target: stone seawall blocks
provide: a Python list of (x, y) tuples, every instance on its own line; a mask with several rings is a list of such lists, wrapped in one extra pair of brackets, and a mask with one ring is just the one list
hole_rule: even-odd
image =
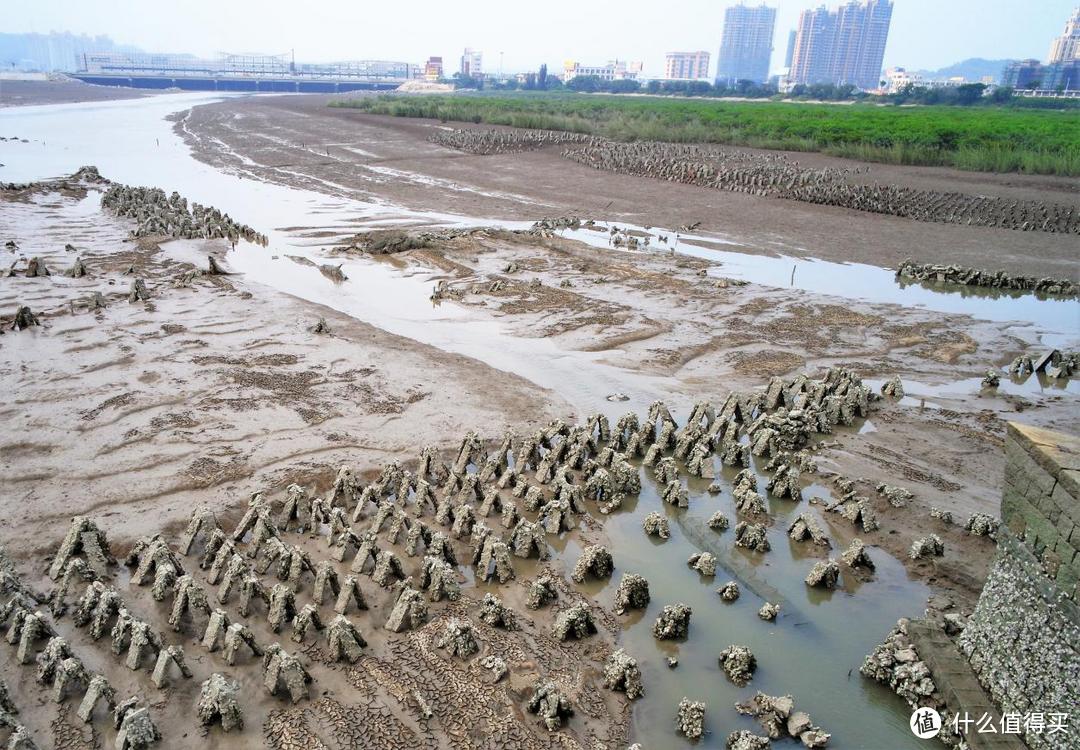
[(1080, 486), (1080, 438), (1029, 426), (1010, 423), (1007, 429), (1005, 483), (1001, 507), (1003, 524), (1037, 557), (1050, 579), (1059, 581), (1063, 594), (1075, 602), (1079, 601), (1077, 583), (1080, 578), (1080, 546), (1075, 542), (1080, 535), (1080, 495), (1077, 491)]
[(1080, 718), (1080, 567), (1078, 478), (1080, 474), (1080, 438), (1022, 425), (1010, 424), (1007, 433), (1005, 482), (1001, 506), (1003, 524), (997, 533), (998, 551), (977, 606), (957, 644), (977, 676), (1003, 713), (1066, 713), (1069, 733), (1025, 733), (1024, 740), (1032, 750), (1069, 750), (1075, 747)]

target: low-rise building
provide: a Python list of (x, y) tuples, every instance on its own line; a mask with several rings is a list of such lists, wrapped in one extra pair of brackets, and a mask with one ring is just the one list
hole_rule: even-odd
[(480, 78), (483, 76), (482, 55), (481, 51), (466, 48), (461, 56), (459, 71), (461, 75), (473, 78)]
[(710, 61), (710, 53), (706, 51), (698, 51), (694, 52), (668, 52), (665, 59), (665, 79), (681, 79), (686, 80), (707, 79)]
[(437, 81), (443, 77), (443, 61), (441, 56), (430, 56), (426, 62), (424, 68), (424, 77), (430, 81)]
[(564, 62), (564, 82), (570, 82), (574, 77), (589, 76), (596, 77), (602, 80), (608, 81), (629, 79), (636, 80), (643, 69), (643, 62), (609, 61), (605, 66), (586, 66), (576, 61), (569, 60)]
[(886, 93), (891, 94), (895, 94), (909, 86), (920, 86), (924, 85), (924, 81), (921, 75), (913, 71), (909, 71), (902, 67), (894, 67), (885, 71)]
[(1034, 58), (1011, 63), (1003, 72), (1003, 85), (1019, 90), (1058, 91), (1073, 91), (1080, 90), (1080, 59), (1044, 64)]
[(886, 70), (884, 74), (885, 85), (880, 93), (893, 94), (898, 93), (910, 86), (924, 88), (943, 88), (958, 87), (973, 83), (993, 84), (993, 76), (987, 76), (977, 82), (970, 81), (962, 76), (954, 76), (947, 78), (926, 78), (917, 72), (909, 71), (902, 67), (895, 67)]

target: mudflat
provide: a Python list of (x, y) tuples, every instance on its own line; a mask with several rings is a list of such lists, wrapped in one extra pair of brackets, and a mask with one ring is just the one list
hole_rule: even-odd
[[(164, 210), (135, 190), (125, 214), (100, 202), (125, 164), (104, 151), (101, 175), (59, 176), (0, 190), (0, 240), (10, 273), (0, 279), (0, 374), (13, 396), (0, 410), (11, 429), (0, 446), (0, 538), (14, 574), (4, 590), (38, 611), (89, 671), (106, 677), (121, 699), (140, 694), (165, 742), (227, 747), (616, 747), (672, 744), (680, 699), (707, 700), (705, 747), (722, 747), (728, 731), (759, 727), (729, 707), (756, 691), (792, 696), (837, 747), (915, 746), (902, 699), (851, 673), (901, 616), (920, 616), (932, 594), (936, 612), (970, 612), (995, 550), (993, 539), (964, 531), (973, 513), (998, 514), (1006, 420), (1070, 431), (1080, 415), (1075, 378), (1009, 373), (1015, 357), (1078, 348), (1075, 300), (898, 281), (889, 270), (906, 258), (1077, 279), (1074, 236), (933, 224), (605, 173), (563, 160), (556, 148), (492, 156), (469, 155), (427, 141), (442, 125), (328, 109), (325, 97), (244, 97), (178, 111), (124, 149), (160, 164), (162, 201), (209, 203), (268, 237), (265, 245), (212, 234), (229, 225), (219, 213), (192, 223), (146, 223)], [(32, 663), (17, 664), (17, 643), (0, 649), (5, 684), (38, 745), (80, 747), (112, 742), (116, 731), (101, 708), (84, 724), (75, 687), (55, 703)], [(209, 615), (196, 605), (173, 615), (179, 587), (152, 572), (174, 565), (262, 647), (279, 644), (315, 679), (297, 703), (267, 690), (260, 657), (242, 649), (235, 664), (204, 644)], [(159, 690), (150, 680), (154, 654), (130, 670), (108, 647), (114, 619), (96, 636), (75, 615), (98, 584), (115, 590), (127, 610), (184, 651), (191, 678), (170, 667)], [(1076, 200), (1076, 187), (1062, 180), (870, 166), (874, 180), (1059, 202)], [(118, 560), (85, 579), (47, 576), (74, 515), (90, 519)], [(335, 596), (318, 597), (330, 574), (356, 580), (368, 609), (341, 608), (366, 642), (357, 660), (342, 659), (329, 642)], [(217, 671), (238, 682), (245, 730), (200, 729), (195, 716), (203, 682)], [(834, 589), (807, 586), (806, 575), (861, 540), (876, 568), (842, 566)], [(759, 668), (747, 686), (729, 679), (716, 658), (732, 643), (751, 649)], [(693, 608), (687, 637), (656, 639), (653, 623), (676, 603)], [(221, 583), (233, 551), (254, 593), (250, 612)], [(620, 647), (639, 668), (646, 694), (632, 701), (606, 673), (627, 669)], [(628, 574), (648, 579), (652, 599), (637, 610), (619, 598)], [(581, 604), (597, 632), (563, 639), (567, 618)], [(934, 533), (943, 541), (944, 555), (912, 558), (911, 547)], [(613, 566), (576, 570), (595, 544), (610, 552)], [(737, 544), (758, 523), (768, 552)], [(40, 324), (15, 331), (15, 311), (25, 305)], [(646, 535), (647, 516), (664, 519), (668, 537)], [(511, 611), (518, 629), (507, 628), (487, 594)], [(757, 616), (764, 603), (780, 605), (775, 622)], [(33, 158), (19, 143), (1, 161)], [(843, 515), (852, 501), (868, 509), (860, 519)], [(499, 581), (500, 561), (509, 561), (514, 577)], [(809, 523), (826, 541), (795, 534)], [(27, 646), (43, 654), (48, 637)]]
[(0, 79), (0, 108), (6, 107), (103, 101), (139, 98), (154, 95), (149, 91), (125, 88), (90, 85), (74, 79), (41, 81), (31, 80), (8, 80)]
[[(428, 143), (428, 137), (439, 128), (492, 129), (487, 126), (368, 115), (352, 109), (326, 107), (334, 96), (253, 97), (194, 109), (179, 125), (197, 157), (221, 167), (319, 190), (383, 197), (406, 207), (486, 218), (535, 220), (539, 216), (577, 215), (673, 229), (700, 222), (700, 229), (736, 243), (740, 252), (791, 255), (896, 268), (907, 257), (919, 262), (952, 264), (1038, 275), (1076, 277), (1075, 236), (929, 223), (839, 208), (765, 198), (595, 170), (560, 157), (560, 146), (522, 153), (477, 156)], [(1080, 188), (1075, 180), (1056, 177), (968, 172), (951, 169), (874, 164), (810, 153), (785, 154), (804, 166), (860, 170), (862, 180), (921, 189), (1080, 205)]]

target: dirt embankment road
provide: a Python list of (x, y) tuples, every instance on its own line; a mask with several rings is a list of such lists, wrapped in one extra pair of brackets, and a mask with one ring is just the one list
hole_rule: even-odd
[[(368, 115), (355, 110), (328, 107), (325, 95), (250, 98), (197, 107), (179, 125), (200, 160), (270, 180), (317, 190), (375, 197), (417, 210), (450, 212), (481, 218), (534, 220), (542, 216), (571, 215), (671, 228), (700, 221), (702, 231), (723, 235), (748, 252), (797, 255), (894, 267), (906, 258), (932, 263), (949, 263), (1038, 275), (1079, 277), (1075, 236), (930, 223), (818, 205), (759, 197), (598, 171), (563, 159), (557, 147), (529, 153), (477, 156), (440, 147), (426, 140), (435, 128), (480, 126)], [(933, 190), (995, 195), (1073, 205), (1080, 204), (1080, 189), (1075, 181), (1049, 177), (976, 173), (940, 168), (917, 168), (865, 163), (803, 153), (789, 155), (804, 165), (869, 168), (866, 180)]]

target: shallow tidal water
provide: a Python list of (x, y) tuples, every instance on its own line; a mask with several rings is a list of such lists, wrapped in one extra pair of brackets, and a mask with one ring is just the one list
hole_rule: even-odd
[(599, 247), (612, 248), (610, 228), (614, 226), (640, 237), (648, 236), (651, 240), (649, 250), (653, 252), (677, 252), (718, 263), (708, 271), (710, 276), (731, 278), (778, 288), (788, 288), (882, 304), (895, 304), (947, 313), (967, 314), (980, 319), (1011, 324), (1021, 328), (1034, 327), (1042, 331), (1045, 344), (1064, 348), (1075, 342), (1080, 325), (1080, 300), (1051, 297), (1044, 298), (1014, 290), (1003, 290), (947, 284), (933, 284), (898, 278), (893, 270), (859, 263), (842, 263), (779, 253), (771, 256), (722, 249), (726, 245), (738, 246), (730, 240), (697, 234), (682, 234), (668, 230), (630, 225), (620, 222), (596, 222), (595, 228), (561, 229), (560, 234)]
[[(616, 562), (613, 579), (584, 585), (599, 601), (610, 604), (622, 573), (638, 572), (650, 580), (653, 601), (647, 611), (621, 617), (626, 627), (620, 644), (640, 662), (647, 694), (635, 706), (636, 739), (650, 749), (686, 744), (673, 734), (675, 707), (683, 696), (707, 702), (705, 747), (722, 747), (730, 730), (759, 728), (752, 719), (739, 716), (731, 705), (760, 691), (794, 696), (796, 706), (832, 735), (831, 748), (925, 748), (908, 730), (909, 710), (897, 696), (858, 675), (859, 664), (901, 616), (920, 616), (930, 589), (908, 577), (901, 563), (876, 547), (869, 551), (878, 568), (871, 581), (859, 582), (844, 569), (840, 587), (832, 593), (809, 589), (802, 581), (818, 555), (810, 544), (789, 542), (785, 533), (790, 520), (803, 511), (815, 514), (833, 541), (833, 557), (855, 536), (852, 525), (815, 505), (770, 499), (772, 552), (762, 555), (733, 547), (734, 532), (714, 533), (704, 521), (719, 508), (736, 522), (729, 483), (734, 471), (720, 471), (725, 490), (716, 497), (704, 492), (708, 482), (692, 478), (690, 508), (682, 510), (663, 505), (647, 468), (641, 495), (602, 521)], [(651, 400), (664, 399), (682, 421), (691, 406), (687, 397), (671, 393), (664, 379), (636, 374), (605, 364), (593, 353), (563, 351), (548, 339), (524, 339), (507, 334), (498, 323), (448, 302), (434, 308), (427, 299), (433, 282), (430, 274), (400, 272), (374, 260), (348, 259), (342, 264), (349, 281), (335, 285), (315, 268), (292, 261), (288, 254), (331, 263), (321, 254), (341, 237), (375, 226), (410, 225), (467, 226), (496, 224), (518, 229), (529, 224), (421, 212), (294, 189), (227, 174), (195, 160), (165, 117), (188, 107), (222, 98), (203, 94), (178, 94), (123, 101), (0, 110), (0, 135), (25, 137), (31, 142), (0, 142), (0, 180), (18, 182), (66, 175), (90, 163), (112, 180), (178, 191), (192, 201), (213, 205), (270, 236), (268, 248), (243, 243), (225, 256), (226, 263), (250, 281), (324, 305), (391, 332), (475, 358), (555, 390), (577, 408), (579, 417), (600, 410), (614, 420), (630, 409), (643, 416)], [(898, 285), (888, 269), (786, 257), (771, 258), (718, 249), (722, 238), (682, 237), (677, 250), (720, 262), (714, 274), (815, 292), (971, 314), (981, 318), (1075, 335), (1078, 326), (1059, 325), (1078, 309), (1075, 302), (983, 295)], [(682, 601), (694, 608), (688, 641), (658, 642), (651, 635), (652, 622), (663, 605)], [(717, 664), (717, 653), (730, 644), (747, 645), (757, 656), (759, 670), (746, 688), (731, 684)], [(670, 517), (672, 539), (663, 542), (644, 536), (640, 520), (654, 509)], [(703, 549), (717, 554), (720, 570), (714, 579), (704, 579), (686, 565), (688, 556)], [(204, 251), (197, 243), (167, 242), (163, 250), (176, 258), (199, 258)], [(581, 547), (568, 537), (552, 544), (567, 571)], [(738, 581), (743, 594), (735, 603), (724, 603), (714, 591), (729, 579)], [(783, 606), (776, 623), (761, 622), (756, 613), (766, 599)], [(804, 498), (829, 495), (827, 487), (804, 487)], [(607, 233), (580, 231), (594, 236), (590, 244), (607, 247)], [(611, 403), (604, 398), (615, 391), (630, 394), (630, 401)], [(667, 667), (667, 656), (678, 656), (678, 668)], [(4, 226), (2, 232), (18, 234), (18, 227)]]
[[(720, 495), (707, 494), (707, 480), (689, 477), (690, 503), (686, 510), (663, 504), (651, 470), (645, 467), (642, 494), (603, 521), (615, 560), (615, 572), (610, 582), (586, 582), (597, 599), (611, 606), (619, 578), (628, 571), (642, 574), (649, 580), (652, 600), (646, 612), (632, 612), (620, 618), (626, 627), (620, 645), (639, 660), (647, 693), (635, 709), (636, 737), (647, 748), (671, 747), (677, 742), (672, 734), (675, 707), (683, 696), (707, 702), (705, 747), (723, 747), (727, 734), (738, 729), (762, 730), (753, 718), (740, 716), (732, 707), (760, 690), (771, 695), (792, 694), (797, 710), (807, 711), (816, 724), (833, 734), (830, 748), (916, 748), (923, 745), (908, 729), (909, 708), (885, 687), (861, 677), (858, 671), (863, 659), (902, 616), (920, 616), (931, 590), (921, 582), (910, 579), (901, 563), (878, 548), (870, 550), (877, 568), (871, 580), (861, 582), (843, 565), (840, 584), (833, 592), (809, 588), (803, 580), (815, 561), (826, 556), (811, 543), (789, 541), (785, 531), (799, 513), (812, 513), (834, 544), (829, 554), (835, 558), (856, 534), (853, 525), (808, 502), (812, 496), (830, 497), (826, 486), (805, 486), (801, 503), (768, 497), (770, 553), (758, 553), (735, 547), (733, 529), (737, 519), (729, 485), (737, 471), (726, 466), (717, 474), (724, 489)], [(678, 602), (691, 605), (690, 637), (684, 641), (656, 641), (651, 627), (662, 606)], [(718, 665), (717, 653), (731, 644), (747, 646), (757, 657), (757, 671), (745, 688), (734, 685)], [(672, 537), (666, 541), (645, 536), (640, 525), (645, 514), (657, 510), (668, 518)], [(687, 566), (687, 557), (699, 551), (711, 551), (718, 559), (717, 576), (708, 579)], [(719, 509), (731, 520), (732, 529), (716, 533), (705, 522)], [(739, 584), (741, 596), (726, 604), (715, 591), (731, 579)], [(782, 605), (776, 622), (762, 621), (756, 614), (765, 601)], [(572, 541), (566, 549), (570, 565), (581, 550)], [(754, 458), (760, 488), (764, 495), (765, 476)], [(666, 662), (669, 655), (679, 659), (674, 670)], [(797, 742), (777, 742), (776, 747), (801, 746)]]

